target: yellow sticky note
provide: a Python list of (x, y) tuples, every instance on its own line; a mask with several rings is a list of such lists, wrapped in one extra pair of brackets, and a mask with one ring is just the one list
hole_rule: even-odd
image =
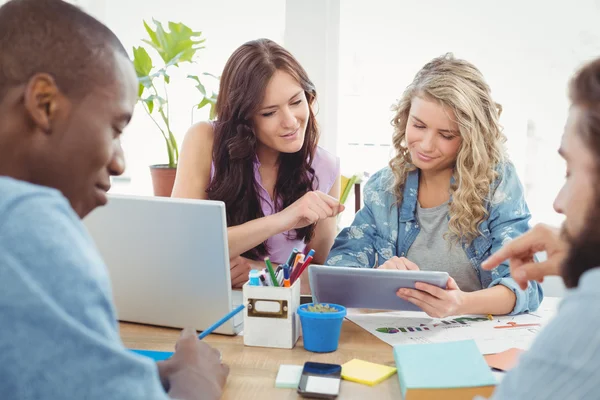
[(343, 379), (373, 386), (392, 376), (396, 372), (396, 368), (369, 362), (357, 359), (354, 359), (342, 365), (342, 372), (341, 374)]

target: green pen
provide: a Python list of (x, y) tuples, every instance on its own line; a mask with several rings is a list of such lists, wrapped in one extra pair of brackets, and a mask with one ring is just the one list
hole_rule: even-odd
[(277, 287), (279, 286), (271, 263), (269, 257), (266, 257), (264, 260), (270, 275), (271, 279), (273, 283), (273, 286)]

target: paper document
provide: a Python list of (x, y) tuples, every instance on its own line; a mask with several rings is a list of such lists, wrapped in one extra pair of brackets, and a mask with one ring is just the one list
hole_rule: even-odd
[(513, 348), (528, 349), (537, 334), (552, 318), (555, 314), (560, 298), (545, 298), (536, 312), (512, 316), (494, 316), (492, 321), (485, 316), (469, 316), (451, 317), (440, 319), (432, 318), (423, 312), (386, 312), (366, 314), (349, 312), (347, 318), (369, 332), (390, 345), (417, 343), (437, 343), (473, 339), (483, 355), (497, 353)]

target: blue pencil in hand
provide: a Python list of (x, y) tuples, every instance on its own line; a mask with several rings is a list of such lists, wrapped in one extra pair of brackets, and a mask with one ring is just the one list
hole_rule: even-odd
[(223, 318), (218, 321), (210, 327), (202, 332), (198, 337), (201, 340), (210, 334), (215, 330), (219, 328), (219, 327), (245, 308), (245, 304), (242, 304), (223, 317)]

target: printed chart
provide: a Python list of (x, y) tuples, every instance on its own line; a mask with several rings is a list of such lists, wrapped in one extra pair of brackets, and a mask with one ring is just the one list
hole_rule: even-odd
[(546, 298), (538, 310), (534, 313), (511, 316), (495, 317), (491, 320), (481, 316), (463, 316), (452, 318), (437, 319), (428, 317), (424, 312), (388, 312), (367, 314), (349, 313), (347, 318), (390, 345), (414, 343), (436, 343), (471, 339), (475, 340), (482, 353), (487, 354), (497, 353), (513, 347), (528, 349), (533, 339), (555, 314), (559, 299), (553, 298)]

